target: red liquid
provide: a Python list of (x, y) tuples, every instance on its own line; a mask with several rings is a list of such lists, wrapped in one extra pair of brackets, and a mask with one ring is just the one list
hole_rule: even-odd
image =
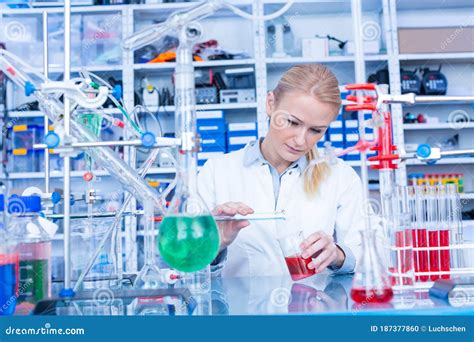
[[(417, 257), (416, 257), (418, 269), (419, 272), (429, 272), (429, 267), (428, 250), (416, 251)], [(425, 229), (416, 229), (416, 239), (417, 247), (423, 248), (428, 247), (427, 230)], [(428, 275), (419, 276), (419, 280), (424, 281), (422, 282), (428, 281), (429, 278)]]
[[(417, 258), (418, 254), (416, 251), (413, 251), (413, 255), (414, 269), (415, 273), (418, 272), (419, 272), (418, 257)], [(413, 229), (411, 230), (412, 234), (413, 247), (417, 247), (418, 245), (417, 240), (416, 229)], [(415, 276), (415, 280), (417, 281), (419, 280), (419, 276)]]
[(351, 297), (355, 302), (360, 303), (368, 303), (366, 304), (373, 303), (371, 304), (378, 303), (386, 303), (390, 301), (393, 297), (393, 292), (391, 288), (374, 289), (356, 288), (351, 289)]
[[(448, 250), (440, 250), (440, 265), (441, 271), (450, 271), (450, 251)], [(449, 240), (449, 230), (441, 230), (439, 233), (439, 238), (440, 246), (443, 247), (447, 247), (450, 245)], [(447, 274), (445, 274), (440, 277), (443, 279), (449, 279), (451, 275)]]
[(290, 257), (284, 257), (289, 270), (292, 279), (296, 281), (306, 278), (316, 273), (316, 269), (309, 269), (308, 264), (313, 260), (310, 258), (305, 259), (300, 256), (294, 256)]
[[(440, 270), (439, 249), (434, 249), (436, 250), (430, 250), (429, 253), (430, 259), (429, 257), (430, 263), (430, 272), (439, 272)], [(429, 247), (439, 247), (439, 242), (438, 231), (429, 231)], [(437, 281), (435, 280), (439, 279), (439, 274), (432, 274), (431, 273), (430, 278), (433, 281)]]

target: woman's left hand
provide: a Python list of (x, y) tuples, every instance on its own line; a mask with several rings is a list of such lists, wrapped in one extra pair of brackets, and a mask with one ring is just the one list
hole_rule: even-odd
[(318, 231), (309, 236), (301, 243), (300, 247), (302, 251), (302, 258), (313, 258), (312, 262), (308, 264), (308, 268), (314, 269), (318, 272), (323, 271), (326, 267), (331, 266), (338, 268), (343, 265), (345, 258), (345, 254), (334, 242), (333, 237), (322, 231)]

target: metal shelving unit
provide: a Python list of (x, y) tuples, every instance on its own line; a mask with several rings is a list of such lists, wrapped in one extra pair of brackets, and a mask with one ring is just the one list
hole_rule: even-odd
[[(233, 60), (227, 60), (205, 61), (193, 62), (195, 68), (206, 67), (234, 66), (245, 65), (255, 65), (255, 59), (237, 59)], [(134, 64), (133, 67), (136, 70), (144, 70), (149, 71), (147, 70), (164, 69), (174, 69), (177, 63), (171, 62), (166, 63), (150, 63)]]
[(465, 129), (473, 129), (474, 127), (474, 123), (463, 123), (459, 124), (451, 123), (425, 123), (423, 124), (403, 124), (403, 129), (406, 130), (444, 130), (448, 129), (459, 130), (460, 128)]

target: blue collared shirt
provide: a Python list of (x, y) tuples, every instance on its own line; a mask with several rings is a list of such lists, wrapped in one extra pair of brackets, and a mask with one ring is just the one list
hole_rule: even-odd
[(258, 141), (251, 142), (245, 151), (244, 158), (244, 166), (247, 167), (255, 163), (261, 165), (268, 165), (272, 178), (274, 197), (275, 209), (276, 207), (281, 184), (281, 180), (284, 175), (292, 169), (298, 168), (301, 173), (303, 173), (308, 163), (305, 155), (301, 157), (290, 165), (280, 174), (278, 172), (275, 167), (270, 164), (264, 157), (261, 151), (261, 142), (263, 141), (263, 137)]

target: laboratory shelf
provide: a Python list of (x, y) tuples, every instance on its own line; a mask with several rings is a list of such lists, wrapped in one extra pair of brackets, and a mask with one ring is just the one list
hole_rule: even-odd
[(423, 53), (417, 54), (401, 54), (398, 56), (400, 61), (417, 61), (434, 60), (438, 61), (447, 60), (454, 60), (472, 62), (474, 59), (474, 53), (470, 52), (466, 52), (464, 53), (427, 53), (421, 54)]
[(27, 118), (42, 117), (45, 115), (40, 111), (10, 111), (9, 114), (10, 117), (23, 118)]
[[(286, 16), (292, 16), (310, 14), (328, 14), (333, 13), (351, 16), (351, 1), (327, 1), (297, 0), (284, 15)], [(263, 2), (265, 6), (265, 14), (273, 13), (279, 9), (289, 1), (277, 0), (264, 0)], [(378, 11), (382, 8), (381, 1), (371, 0), (364, 0), (363, 5), (364, 11), (368, 10), (373, 11)]]
[(147, 174), (147, 175), (166, 174), (174, 174), (176, 171), (177, 170), (173, 167), (157, 167), (153, 168), (150, 168), (150, 169)]
[(404, 130), (434, 130), (453, 129), (457, 130), (464, 129), (470, 129), (474, 128), (474, 122), (470, 123), (439, 123), (411, 124), (404, 124), (403, 126)]
[[(142, 20), (153, 20), (157, 21), (166, 20), (169, 15), (175, 11), (189, 8), (199, 2), (188, 2), (182, 3), (168, 3), (137, 5), (133, 5), (129, 6), (133, 11), (134, 18)], [(236, 16), (229, 8), (222, 8), (204, 19), (223, 18), (234, 17)], [(252, 15), (252, 6), (253, 2), (250, 0), (244, 0), (240, 1), (234, 0), (229, 1), (242, 10)]]
[[(198, 68), (203, 67), (214, 67), (227, 66), (250, 65), (255, 65), (255, 59), (234, 59), (232, 60), (227, 60), (205, 61), (197, 61), (193, 63), (194, 67)], [(143, 70), (149, 71), (150, 70), (160, 70), (167, 69), (174, 70), (176, 63), (174, 62), (167, 62), (165, 63), (148, 63), (134, 64), (134, 69), (138, 71)]]
[[(45, 172), (14, 172), (8, 174), (8, 179), (41, 179), (45, 178)], [(50, 178), (63, 178), (63, 171), (50, 171)], [(82, 178), (86, 171), (71, 171), (71, 178)], [(107, 176), (110, 174), (104, 170), (97, 170), (93, 172), (95, 176)]]
[(387, 61), (388, 59), (388, 55), (384, 54), (382, 55), (365, 55), (364, 58), (365, 61)]
[[(14, 172), (8, 174), (8, 179), (41, 179), (45, 177), (45, 172)], [(151, 168), (147, 174), (147, 175), (160, 174), (174, 174), (176, 170), (173, 168), (163, 168), (157, 167), (155, 168)], [(92, 173), (98, 177), (110, 176), (109, 172), (105, 170), (96, 170)], [(79, 171), (71, 171), (71, 178), (82, 178), (86, 170)], [(50, 178), (63, 178), (63, 171), (50, 171)]]
[(474, 200), (474, 193), (460, 193), (459, 195), (461, 199), (472, 200)]
[[(71, 72), (73, 73), (77, 73), (83, 69), (85, 69), (89, 72), (94, 72), (92, 73), (101, 72), (122, 71), (123, 69), (123, 65), (92, 65), (90, 66), (77, 66), (71, 67)], [(62, 73), (64, 72), (64, 68), (60, 66), (56, 65), (53, 65), (49, 67), (48, 72), (51, 74), (55, 74)], [(33, 68), (32, 71), (39, 73), (43, 73), (45, 69), (41, 68)]]
[(446, 165), (467, 164), (474, 164), (474, 157), (468, 158), (470, 157), (464, 157), (460, 158), (448, 158), (440, 160), (434, 164), (428, 164), (415, 159), (411, 160), (407, 160), (406, 163), (407, 166), (425, 166), (442, 165)]
[[(27, 118), (44, 117), (44, 116), (43, 112), (39, 111), (9, 111), (9, 115), (10, 117), (23, 118)], [(106, 108), (105, 110), (104, 108), (104, 113), (109, 114), (121, 114), (120, 110), (116, 108)]]
[[(430, 103), (423, 103), (407, 104), (403, 104), (403, 106), (410, 107), (418, 106), (419, 107), (424, 106), (422, 107), (441, 106), (451, 106), (455, 105), (459, 106), (468, 105), (474, 105), (474, 101), (445, 101), (447, 102), (442, 102), (436, 103), (438, 102)], [(451, 94), (448, 96), (459, 96), (456, 94)], [(464, 94), (459, 95), (462, 96), (466, 94)]]
[(416, 10), (431, 10), (429, 9), (438, 10), (451, 8), (453, 9), (458, 8), (468, 8), (470, 11), (472, 8), (472, 0), (452, 0), (448, 1), (444, 0), (432, 0), (428, 1), (397, 1), (397, 10), (401, 11)]
[[(29, 15), (33, 14), (42, 15), (42, 13), (46, 11), (49, 14), (57, 13), (61, 15), (64, 11), (64, 3), (54, 3), (54, 5), (49, 6), (42, 8), (43, 7), (27, 8), (18, 8), (14, 9), (8, 8), (2, 8), (2, 14), (7, 15)], [(114, 12), (121, 11), (126, 6), (120, 5), (112, 5), (108, 6), (71, 6), (71, 13), (77, 13), (106, 12)], [(46, 4), (44, 2), (40, 4)]]
[[(257, 102), (250, 102), (248, 103), (241, 103), (219, 104), (212, 104), (200, 105), (196, 105), (196, 111), (215, 110), (220, 110), (243, 109), (250, 109), (257, 108)], [(152, 111), (157, 111), (159, 108), (159, 111), (173, 112), (175, 110), (175, 106), (164, 106), (157, 108), (156, 106), (152, 106), (148, 109)]]
[(272, 58), (266, 58), (267, 66), (274, 66), (289, 67), (295, 64), (314, 63), (330, 63), (351, 62), (355, 62), (355, 56), (328, 56), (328, 57), (316, 59), (312, 58), (304, 57), (294, 57)]

